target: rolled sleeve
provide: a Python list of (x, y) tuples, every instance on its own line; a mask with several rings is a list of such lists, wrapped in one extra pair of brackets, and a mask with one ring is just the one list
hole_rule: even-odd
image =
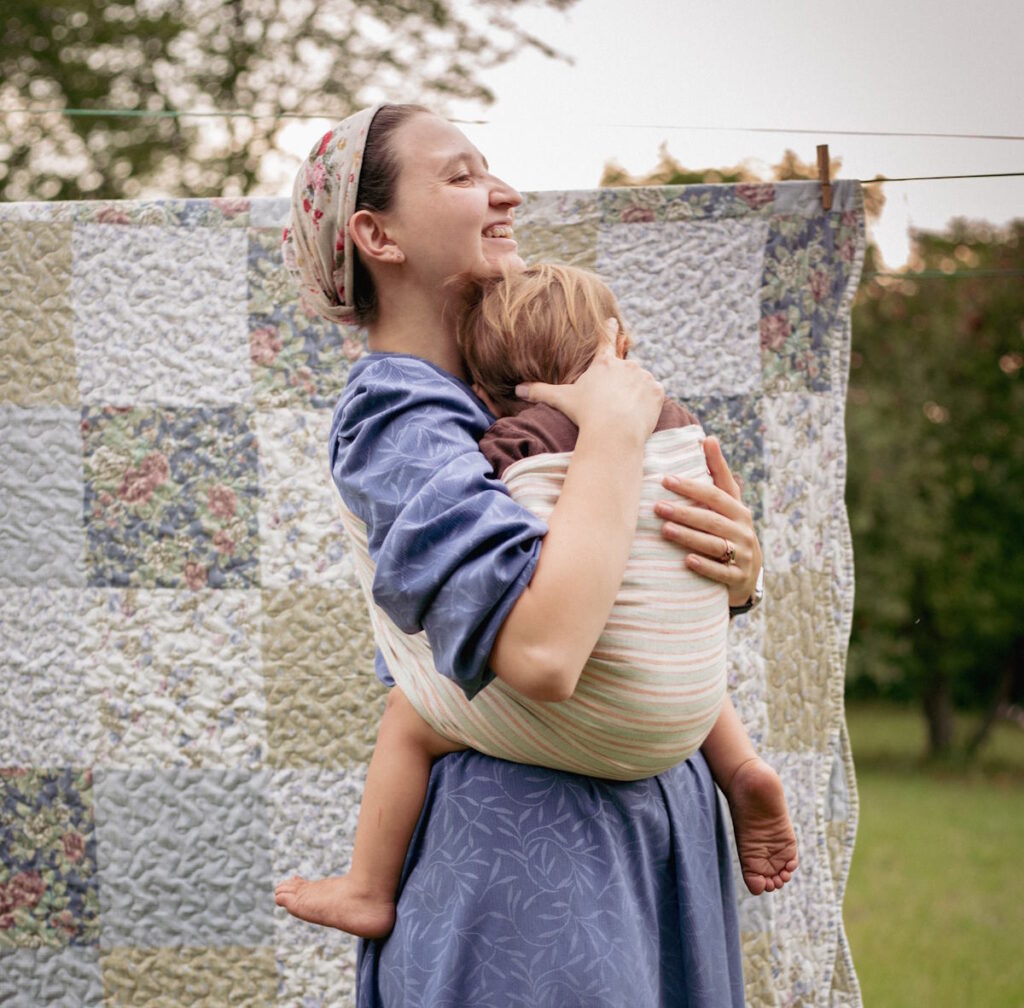
[(370, 554), (376, 565), (373, 590), (374, 600), (405, 633), (427, 632), (438, 671), (459, 684), (470, 698), (494, 677), (487, 664), (497, 633), (534, 572), (546, 524), (510, 498), (503, 484), (491, 477), (491, 466), (479, 452), (477, 443), (492, 419), (466, 385), (427, 362), (412, 357), (374, 355), (356, 365), (336, 411), (331, 436), (331, 473), (347, 507), (366, 524)]

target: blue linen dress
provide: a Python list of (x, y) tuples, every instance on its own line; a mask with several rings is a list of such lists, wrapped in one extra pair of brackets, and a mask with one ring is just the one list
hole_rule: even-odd
[[(360, 942), (357, 969), (357, 1008), (737, 1008), (743, 1004), (742, 970), (730, 857), (720, 805), (706, 763), (700, 755), (657, 777), (635, 782), (611, 782), (502, 761), (465, 751), (439, 759), (432, 771), (427, 799), (406, 860), (393, 933), (383, 942)], [(494, 677), (487, 665), (495, 635), (535, 569), (545, 525), (509, 497), (476, 446), (493, 417), (465, 384), (427, 361), (401, 354), (369, 354), (353, 367), (333, 420), (329, 452), (333, 476), (345, 503), (367, 525), (370, 553), (376, 564), (374, 597), (401, 629), (428, 633), (439, 674), (450, 676), (471, 697)], [(391, 681), (378, 653), (377, 675)]]

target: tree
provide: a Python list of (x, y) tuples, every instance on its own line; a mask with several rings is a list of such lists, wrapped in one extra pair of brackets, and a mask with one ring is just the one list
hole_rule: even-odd
[[(854, 305), (852, 365), (847, 418), (849, 448), (848, 503), (856, 558), (857, 590), (850, 664), (851, 679), (920, 701), (927, 719), (930, 755), (950, 755), (955, 749), (952, 714), (956, 704), (987, 707), (981, 728), (962, 748), (969, 757), (981, 744), (999, 706), (1020, 695), (1024, 670), (1024, 553), (1024, 381), (1024, 220), (1000, 233), (959, 220), (947, 234), (916, 233), (913, 271), (934, 271), (938, 276), (866, 279)], [(864, 271), (874, 268), (870, 254)]]
[[(128, 109), (141, 112), (246, 110), (257, 117), (197, 118), (0, 114), (0, 199), (133, 198), (149, 187), (180, 196), (243, 195), (253, 190), (263, 158), (276, 149), (282, 113), (312, 113), (338, 118), (373, 100), (396, 95), (442, 107), (449, 98), (471, 98), (488, 104), (494, 97), (475, 78), (479, 71), (501, 63), (524, 46), (555, 56), (559, 53), (518, 26), (511, 12), (527, 0), (477, 0), (471, 12), (451, 0), (206, 0), (78, 0), (60, 5), (47, 0), (6, 0), (0, 23), (0, 108)], [(575, 0), (542, 0), (557, 9), (567, 9)]]

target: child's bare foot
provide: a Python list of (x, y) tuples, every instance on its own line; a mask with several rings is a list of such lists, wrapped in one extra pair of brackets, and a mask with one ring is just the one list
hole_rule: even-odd
[(358, 889), (348, 875), (311, 881), (295, 876), (278, 884), (275, 890), (275, 903), (286, 908), (292, 915), (311, 923), (333, 927), (364, 938), (383, 938), (393, 929), (395, 917), (395, 903)]
[(781, 781), (777, 773), (762, 759), (756, 758), (743, 763), (731, 779), (727, 793), (743, 879), (750, 892), (755, 895), (776, 890), (789, 881), (798, 864), (796, 836), (787, 809)]

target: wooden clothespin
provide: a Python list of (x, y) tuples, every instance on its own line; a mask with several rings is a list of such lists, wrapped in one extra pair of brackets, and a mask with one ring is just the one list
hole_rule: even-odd
[(830, 181), (830, 168), (829, 149), (827, 144), (823, 145), (817, 145), (817, 155), (818, 173), (821, 186), (821, 201), (823, 210), (830, 211), (832, 204), (832, 189)]

